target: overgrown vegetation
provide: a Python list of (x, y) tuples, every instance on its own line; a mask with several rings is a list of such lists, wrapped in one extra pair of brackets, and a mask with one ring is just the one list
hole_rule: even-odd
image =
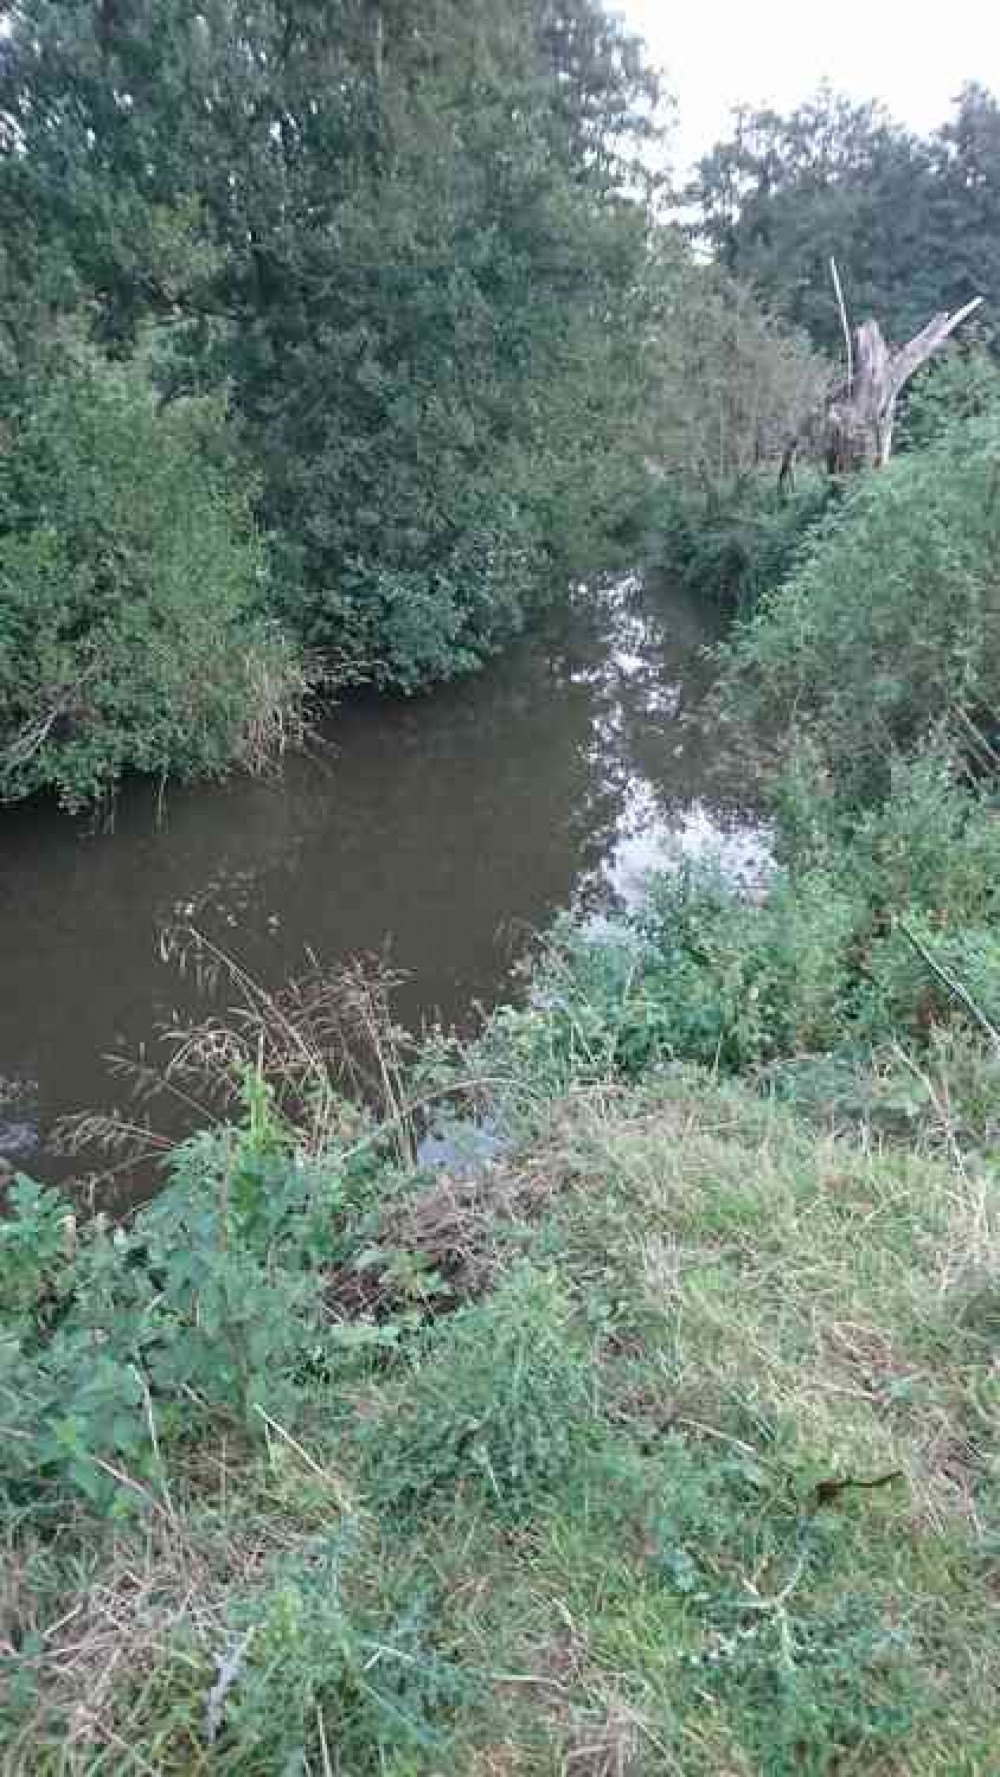
[(995, 1553), (995, 1179), (976, 1168), (807, 1129), (773, 1101), (684, 1069), (625, 1088), (611, 1075), (547, 1101), (535, 1072), (533, 1129), (501, 1163), (464, 1182), (400, 1170), (384, 1143), (333, 1142), (307, 1162), (259, 1087), (243, 1133), (199, 1139), (178, 1154), (164, 1196), (124, 1231), (68, 1222), (66, 1205), (21, 1186), (2, 1233), (4, 1473), (8, 1544), (1, 1625), (5, 1674), (0, 1713), (7, 1770), (261, 1771), (288, 1767), (397, 1772), (594, 1769), (828, 1771), (832, 1759), (926, 1771), (987, 1771), (996, 1759), (991, 1571)]
[(266, 562), (245, 495), (227, 464), (223, 408), (209, 397), (179, 402), (158, 416), (153, 392), (142, 366), (110, 366), (70, 355), (28, 388), (21, 413), (9, 417), (7, 445), (0, 454), (0, 797), (13, 798), (52, 783), (69, 806), (99, 798), (129, 768), (161, 776), (223, 771), (234, 758), (262, 763), (299, 731), (306, 688), (304, 668), (266, 612)]
[(970, 724), (983, 730), (979, 747), (989, 749), (1000, 699), (997, 671), (1000, 614), (995, 567), (1000, 521), (1000, 429), (996, 409), (988, 417), (953, 424), (928, 448), (910, 453), (877, 478), (860, 484), (797, 574), (767, 597), (758, 617), (737, 641), (729, 683), (738, 708), (767, 718), (784, 737), (792, 730), (802, 738), (840, 808), (848, 810), (886, 799), (895, 759), (911, 757), (934, 739), (968, 742)]
[[(652, 880), (637, 911), (593, 927), (564, 920), (542, 941), (523, 1002), (495, 1010), (473, 1041), (396, 1030), (389, 981), (356, 964), (267, 993), (206, 938), (174, 933), (165, 947), (225, 999), (140, 1085), (181, 1094), (204, 1127), (164, 1157), (163, 1190), (120, 1221), (20, 1177), (6, 1182), (0, 1230), (0, 1748), (10, 1777), (109, 1773), (594, 1773), (987, 1773), (998, 1768), (1000, 1219), (1000, 812), (997, 398), (988, 358), (952, 359), (913, 396), (900, 460), (852, 488), (765, 489), (760, 465), (785, 449), (826, 375), (808, 347), (675, 243), (652, 254), (632, 161), (652, 95), (632, 47), (595, 7), (317, 9), (54, 6), (30, 0), (4, 44), (1, 205), (13, 229), (0, 373), (10, 400), (0, 455), (0, 794), (54, 785), (71, 805), (107, 792), (120, 772), (219, 769), (299, 719), (306, 642), (347, 676), (409, 687), (473, 663), (515, 625), (574, 547), (659, 532), (677, 569), (739, 611), (711, 714), (756, 758), (774, 810), (774, 872), (749, 895), (706, 867)], [(838, 191), (871, 159), (866, 113), (834, 156)], [(76, 1145), (148, 1139), (145, 1126), (86, 1117)], [(636, 367), (644, 354), (651, 410), (620, 451)], [(878, 135), (894, 166), (907, 144)]]
[(766, 593), (787, 579), (804, 551), (812, 528), (837, 505), (837, 486), (814, 471), (807, 471), (788, 495), (780, 493), (772, 470), (759, 470), (742, 478), (711, 484), (700, 492), (678, 478), (666, 491), (659, 504), (650, 555), (655, 566), (709, 607), (717, 607), (728, 615), (750, 616)]

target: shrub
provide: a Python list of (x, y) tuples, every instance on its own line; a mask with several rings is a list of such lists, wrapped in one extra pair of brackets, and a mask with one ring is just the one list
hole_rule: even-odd
[(262, 1429), (258, 1408), (280, 1413), (294, 1409), (298, 1380), (333, 1353), (318, 1273), (335, 1251), (340, 1178), (333, 1160), (321, 1168), (296, 1161), (277, 1139), (262, 1141), (252, 1129), (194, 1138), (172, 1154), (169, 1181), (158, 1199), (126, 1228), (111, 1229), (98, 1217), (78, 1228), (67, 1201), (24, 1180), (15, 1184), (0, 1232), (0, 1402), (7, 1434), (0, 1460), (0, 1485), (27, 1510), (46, 1509), (71, 1494), (118, 1514), (133, 1510), (159, 1472), (161, 1443), (190, 1436), (219, 1414), (252, 1435)]
[(784, 500), (779, 494), (773, 477), (748, 477), (706, 498), (674, 488), (655, 519), (653, 554), (656, 564), (705, 604), (749, 618), (764, 595), (787, 578), (807, 548), (811, 534), (836, 497), (835, 484), (814, 474), (802, 478), (796, 491)]
[(842, 1052), (854, 1061), (861, 1050), (899, 1040), (923, 1045), (944, 1026), (982, 1032), (984, 1020), (1000, 1024), (1000, 828), (987, 793), (970, 793), (940, 754), (895, 762), (889, 800), (848, 818), (803, 766), (784, 780), (780, 819), (780, 863), (762, 900), (749, 901), (716, 870), (702, 866), (650, 878), (638, 909), (596, 929), (564, 920), (541, 950), (527, 1007), (496, 1012), (480, 1044), (485, 1072), (512, 1075), (554, 1096), (579, 1082), (642, 1078), (649, 1070), (691, 1061), (733, 1073), (803, 1056)]
[(226, 459), (223, 410), (217, 402), (185, 401), (158, 412), (142, 366), (110, 366), (94, 356), (61, 363), (44, 385), (34, 384), (0, 455), (0, 797), (16, 798), (52, 784), (71, 807), (103, 795), (129, 769), (180, 777), (219, 772), (279, 734), (304, 692), (301, 669), (278, 632), (261, 614), (266, 571), (263, 552)]
[(1000, 703), (1000, 587), (995, 570), (1000, 538), (1000, 426), (994, 418), (953, 425), (933, 447), (896, 460), (884, 473), (858, 481), (836, 524), (818, 535), (807, 558), (787, 583), (770, 593), (732, 645), (724, 694), (730, 711), (779, 733), (784, 745), (804, 734), (843, 808), (883, 799), (890, 791), (893, 754), (915, 755), (962, 710), (990, 728)]
[(935, 442), (957, 422), (1000, 413), (1000, 366), (993, 354), (982, 345), (968, 347), (952, 342), (947, 351), (935, 361), (909, 386), (904, 396), (902, 416), (896, 431), (895, 449), (920, 450)]

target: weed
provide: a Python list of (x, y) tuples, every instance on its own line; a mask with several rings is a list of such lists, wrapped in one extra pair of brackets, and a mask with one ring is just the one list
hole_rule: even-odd
[(554, 1280), (528, 1271), (516, 1273), (483, 1304), (471, 1307), (429, 1330), (409, 1354), (409, 1373), (391, 1410), (391, 1423), (376, 1421), (368, 1431), (370, 1484), (373, 1498), (392, 1509), (419, 1511), (458, 1493), (481, 1496), (500, 1517), (518, 1519), (530, 1514), (538, 1495), (559, 1485), (569, 1471), (592, 1418), (587, 1373), (570, 1309)]

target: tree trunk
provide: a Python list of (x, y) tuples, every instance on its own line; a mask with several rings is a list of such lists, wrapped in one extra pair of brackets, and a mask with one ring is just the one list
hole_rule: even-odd
[(890, 459), (896, 404), (902, 389), (919, 368), (943, 346), (955, 329), (979, 307), (983, 299), (978, 297), (953, 314), (939, 313), (905, 346), (891, 353), (877, 321), (868, 319), (855, 331), (847, 381), (827, 412), (827, 462), (831, 473), (844, 474), (865, 467), (883, 467)]

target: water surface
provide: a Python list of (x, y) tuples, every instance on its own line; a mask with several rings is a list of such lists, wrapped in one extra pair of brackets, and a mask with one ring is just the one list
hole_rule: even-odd
[(181, 918), (218, 938), (269, 986), (301, 969), (306, 946), (329, 963), (359, 951), (383, 951), (409, 978), (397, 1002), (401, 1021), (416, 1026), (431, 1016), (465, 1025), (476, 1002), (486, 1006), (512, 992), (511, 967), (527, 936), (567, 906), (599, 912), (630, 898), (647, 867), (717, 848), (735, 871), (759, 868), (764, 846), (750, 787), (693, 718), (710, 679), (703, 648), (714, 637), (704, 615), (677, 593), (626, 581), (612, 588), (580, 588), (572, 604), (479, 676), (413, 700), (359, 700), (334, 713), (318, 756), (291, 760), (277, 783), (245, 780), (171, 791), (162, 807), (149, 784), (131, 784), (116, 805), (113, 828), (95, 831), (43, 802), (0, 813), (0, 1153), (41, 1177), (59, 1177), (68, 1164), (45, 1152), (46, 1135), (64, 1112), (122, 1103), (123, 1086), (108, 1075), (107, 1055), (135, 1052), (173, 1014), (197, 1009), (196, 989), (158, 958), (158, 932)]

